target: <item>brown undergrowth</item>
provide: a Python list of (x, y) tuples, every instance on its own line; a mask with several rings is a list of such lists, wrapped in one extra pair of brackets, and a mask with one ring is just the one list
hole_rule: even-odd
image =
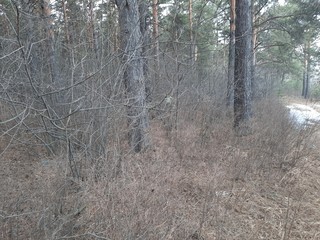
[(124, 146), (116, 146), (110, 151), (107, 158), (100, 161), (98, 177), (95, 168), (88, 164), (81, 179), (73, 179), (70, 175), (64, 155), (50, 159), (40, 154), (42, 152), (29, 147), (14, 146), (3, 155), (1, 161), (1, 172), (0, 239), (207, 239), (320, 239), (320, 188), (318, 177), (320, 173), (319, 150), (320, 142), (315, 129), (297, 129), (285, 118), (286, 110), (277, 101), (267, 101), (256, 105), (251, 135), (240, 137), (235, 136), (232, 130), (232, 122), (227, 113), (204, 106), (196, 109), (191, 120), (188, 112), (181, 109), (178, 121), (169, 119), (165, 124), (177, 124), (169, 128), (156, 118), (151, 125), (152, 147), (143, 153), (137, 154), (126, 152)]

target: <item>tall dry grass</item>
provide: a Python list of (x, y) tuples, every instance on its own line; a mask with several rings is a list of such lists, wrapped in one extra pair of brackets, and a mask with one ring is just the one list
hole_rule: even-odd
[[(318, 198), (320, 194), (316, 177), (320, 170), (320, 165), (315, 159), (318, 153), (311, 145), (314, 129), (297, 129), (288, 121), (285, 108), (277, 100), (269, 100), (256, 104), (252, 125), (253, 134), (243, 137), (237, 137), (232, 130), (232, 119), (229, 113), (212, 102), (198, 105), (189, 113), (190, 106), (181, 106), (177, 120), (174, 112), (163, 121), (156, 118), (151, 124), (151, 132), (154, 146), (140, 154), (127, 153), (125, 144), (115, 144), (105, 159), (99, 159), (99, 171), (91, 164), (84, 164), (82, 179), (73, 179), (70, 175), (67, 161), (63, 155), (58, 158), (35, 162), (32, 166), (32, 181), (13, 182), (8, 179), (3, 194), (13, 188), (11, 197), (1, 203), (1, 239), (245, 239), (318, 239), (320, 218)], [(86, 162), (80, 154), (76, 160)]]

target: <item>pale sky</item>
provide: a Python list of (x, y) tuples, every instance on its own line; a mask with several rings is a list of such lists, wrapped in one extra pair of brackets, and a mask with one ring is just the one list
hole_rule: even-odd
[(279, 4), (282, 5), (286, 4), (285, 3), (285, 0), (279, 0)]

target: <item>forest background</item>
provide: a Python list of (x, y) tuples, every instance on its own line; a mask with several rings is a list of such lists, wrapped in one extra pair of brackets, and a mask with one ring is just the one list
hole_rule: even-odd
[(320, 98), (319, 67), (319, 45), (320, 3), (316, 0), (305, 1), (239, 0), (138, 1), (134, 0), (99, 1), (89, 0), (1, 0), (0, 5), (0, 149), (1, 175), (0, 236), (4, 239), (253, 239), (319, 239), (319, 185), (316, 177), (319, 172), (319, 142), (316, 124), (298, 127), (290, 119), (286, 104), (296, 103), (313, 104)]

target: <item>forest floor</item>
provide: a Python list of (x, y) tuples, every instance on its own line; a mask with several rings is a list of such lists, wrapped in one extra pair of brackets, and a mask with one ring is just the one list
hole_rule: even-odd
[[(178, 134), (170, 134), (158, 119), (151, 124), (153, 147), (145, 153), (137, 154), (123, 153), (119, 158), (113, 157), (114, 162), (101, 168), (108, 170), (116, 162), (121, 161), (120, 173), (107, 175), (100, 182), (89, 176), (86, 181), (76, 181), (69, 176), (67, 164), (63, 156), (50, 159), (46, 156), (45, 151), (32, 142), (16, 142), (0, 155), (0, 239), (191, 239), (215, 240), (220, 239), (279, 239), (283, 240), (300, 239), (320, 239), (320, 135), (317, 131), (318, 126), (314, 126), (308, 130), (292, 130), (282, 117), (267, 111), (260, 115), (268, 118), (264, 124), (257, 123), (257, 127), (262, 130), (250, 136), (240, 138), (233, 135), (229, 122), (217, 121), (212, 128), (203, 120), (201, 126), (186, 121)], [(320, 105), (302, 100), (285, 98), (284, 104), (304, 104), (320, 110)], [(8, 144), (8, 139), (2, 138), (0, 144), (1, 152)]]

